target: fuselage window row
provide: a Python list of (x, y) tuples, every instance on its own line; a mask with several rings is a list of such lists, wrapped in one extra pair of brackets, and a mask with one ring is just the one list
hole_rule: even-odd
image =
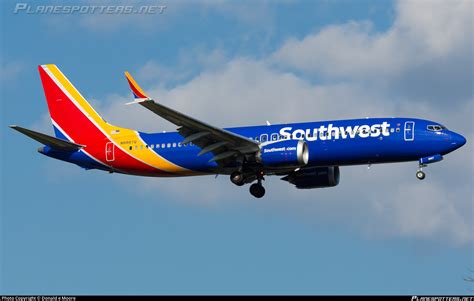
[[(194, 145), (191, 143), (185, 144), (173, 142), (174, 143), (169, 143), (157, 144), (145, 145), (145, 148), (157, 149), (161, 148), (165, 149), (166, 148), (174, 148), (179, 147), (179, 148), (188, 146), (189, 145)], [(139, 149), (143, 149), (143, 145), (139, 145), (141, 146), (135, 146), (135, 148), (132, 146), (129, 147), (129, 150), (133, 150), (133, 149), (137, 150)]]

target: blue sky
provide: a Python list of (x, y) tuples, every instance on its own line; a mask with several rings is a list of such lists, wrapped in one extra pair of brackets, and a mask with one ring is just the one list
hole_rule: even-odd
[[(12, 294), (158, 294), (162, 293), (319, 294), (467, 294), (472, 287), (462, 279), (474, 270), (473, 245), (473, 150), (470, 142), (473, 137), (472, 44), (473, 7), (470, 1), (430, 2), (348, 1), (204, 1), (161, 2), (168, 7), (161, 15), (131, 16), (14, 14), (15, 1), (1, 3), (1, 183), (0, 292)], [(299, 191), (276, 178), (266, 180), (267, 196), (255, 201), (245, 188), (234, 187), (225, 176), (182, 179), (147, 179), (85, 170), (37, 154), (38, 144), (8, 129), (8, 124), (17, 124), (52, 133), (36, 65), (56, 63), (100, 113), (112, 123), (147, 131), (174, 130), (173, 126), (141, 108), (122, 105), (131, 99), (122, 71), (129, 70), (151, 95), (168, 105), (216, 125), (227, 126), (332, 119), (372, 116), (410, 116), (436, 120), (467, 137), (468, 145), (427, 169), (427, 178), (422, 184), (415, 179), (416, 163), (343, 168), (340, 186), (329, 189)]]

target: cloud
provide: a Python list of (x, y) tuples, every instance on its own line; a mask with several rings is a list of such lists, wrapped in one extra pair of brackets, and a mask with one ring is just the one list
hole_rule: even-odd
[[(441, 236), (445, 238), (450, 238), (453, 242), (462, 243), (472, 240), (472, 225), (469, 221), (469, 215), (463, 215), (452, 201), (456, 197), (464, 197), (458, 193), (449, 192), (441, 185), (436, 184), (432, 182), (424, 183), (402, 182), (397, 189), (392, 190), (393, 194), (385, 195), (371, 200), (373, 213), (371, 215), (377, 218), (374, 224), (369, 224), (368, 231), (378, 234), (387, 234), (382, 232), (387, 231), (393, 232), (388, 234), (397, 235), (404, 237), (413, 237), (431, 239)], [(380, 225), (384, 223), (385, 227), (373, 227), (375, 223)]]
[(393, 25), (385, 32), (375, 32), (371, 21), (350, 22), (346, 24), (329, 26), (314, 34), (309, 35), (300, 40), (294, 38), (287, 41), (274, 55), (274, 59), (277, 63), (305, 71), (318, 73), (333, 77), (367, 77), (396, 75), (421, 64), (445, 57), (461, 53), (470, 54), (472, 49), (472, 43), (468, 37), (472, 37), (472, 13), (473, 5), (471, 1), (452, 1), (448, 4), (440, 1), (418, 2), (398, 1), (397, 6), (397, 17)]
[[(235, 126), (249, 124), (264, 124), (267, 119), (275, 123), (280, 122), (289, 122), (293, 120), (303, 120), (310, 121), (318, 119), (386, 115), (393, 112), (393, 107), (382, 102), (375, 106), (379, 99), (376, 94), (371, 94), (357, 86), (347, 83), (324, 85), (314, 85), (292, 73), (279, 72), (264, 62), (256, 60), (243, 58), (236, 58), (216, 69), (205, 70), (187, 82), (170, 88), (165, 88), (160, 83), (146, 87), (147, 93), (165, 104), (182, 111), (220, 126)], [(127, 117), (123, 117), (125, 112), (131, 108), (121, 105), (127, 100), (118, 100), (117, 96), (110, 96), (110, 101), (112, 105), (107, 112), (111, 122), (137, 126), (144, 130), (157, 130), (156, 123), (151, 125), (150, 120), (157, 117), (140, 107), (130, 109), (129, 114), (139, 117), (136, 122)], [(349, 113), (344, 110), (348, 107), (352, 107)], [(214, 113), (220, 110), (221, 114)], [(358, 102), (356, 107), (353, 102)]]
[(472, 92), (473, 56), (473, 13), (474, 9), (472, 1), (458, 0), (447, 3), (443, 1), (402, 1), (396, 2), (396, 17), (392, 26), (384, 32), (375, 31), (371, 21), (350, 22), (345, 24), (328, 26), (317, 32), (300, 39), (291, 38), (273, 54), (272, 61), (283, 68), (300, 71), (312, 75), (318, 75), (326, 79), (351, 80), (380, 90), (384, 89), (392, 95), (409, 98), (426, 99), (444, 106), (448, 97), (457, 99), (470, 97)]
[(178, 51), (178, 62), (171, 66), (156, 62), (155, 60), (150, 60), (141, 67), (134, 76), (135, 77), (142, 82), (146, 83), (153, 82), (154, 84), (158, 83), (162, 86), (176, 85), (183, 82), (187, 82), (195, 76), (204, 68), (207, 70), (212, 70), (221, 66), (228, 62), (227, 54), (222, 49), (209, 49), (203, 45), (198, 45), (188, 49)]

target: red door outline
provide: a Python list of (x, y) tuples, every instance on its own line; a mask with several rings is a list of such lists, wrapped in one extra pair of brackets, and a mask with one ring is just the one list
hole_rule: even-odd
[(105, 149), (106, 161), (109, 162), (114, 161), (114, 144), (113, 142), (110, 142), (106, 143)]

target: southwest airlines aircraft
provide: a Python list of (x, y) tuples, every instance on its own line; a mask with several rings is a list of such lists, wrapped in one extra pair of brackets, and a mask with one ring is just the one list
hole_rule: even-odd
[(252, 182), (249, 193), (260, 199), (265, 193), (262, 181), (266, 175), (276, 175), (300, 189), (306, 189), (337, 186), (339, 182), (339, 166), (412, 161), (418, 161), (417, 178), (421, 180), (426, 177), (422, 169), (427, 164), (442, 160), (443, 156), (463, 146), (466, 142), (465, 138), (436, 122), (411, 118), (373, 118), (273, 125), (253, 126), (221, 129), (174, 110), (148, 97), (127, 71), (125, 74), (135, 99), (130, 104), (138, 104), (174, 124), (178, 127), (177, 132), (165, 133), (145, 133), (109, 124), (98, 114), (58, 68), (52, 64), (38, 67), (56, 138), (17, 126), (10, 127), (44, 144), (37, 150), (46, 156), (76, 164), (85, 169), (98, 169), (106, 171), (141, 176), (166, 177), (223, 174), (230, 175), (231, 182), (239, 186)]

